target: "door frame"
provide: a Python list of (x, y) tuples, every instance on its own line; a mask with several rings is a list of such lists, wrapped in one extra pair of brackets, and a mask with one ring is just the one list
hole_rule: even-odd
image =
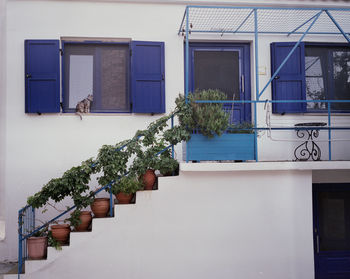
[[(240, 73), (244, 75), (244, 92), (242, 100), (251, 100), (251, 73), (250, 66), (251, 68), (250, 55), (250, 43), (222, 42), (190, 42), (189, 45), (189, 91), (192, 92), (194, 91), (194, 70), (193, 72), (194, 64), (194, 54), (193, 56), (195, 50), (223, 50), (227, 51), (232, 50), (239, 51), (240, 55), (239, 60), (241, 64)], [(242, 107), (244, 111), (243, 117), (240, 122), (251, 122), (251, 103), (243, 103)], [(240, 83), (240, 95), (242, 98), (242, 86)]]
[[(343, 278), (350, 278), (344, 276), (340, 274), (336, 274), (328, 275), (327, 273), (328, 269), (326, 267), (325, 261), (327, 261), (327, 257), (329, 259), (341, 261), (343, 260), (347, 262), (350, 260), (350, 251), (319, 251), (320, 243), (319, 231), (320, 227), (319, 217), (318, 210), (318, 203), (317, 194), (322, 191), (333, 192), (346, 191), (350, 191), (350, 183), (313, 183), (312, 190), (313, 214), (313, 231), (314, 253), (314, 261), (315, 279), (325, 279), (332, 278), (330, 279)], [(337, 265), (341, 268), (341, 263)], [(345, 264), (344, 267), (345, 267), (349, 264)], [(349, 277), (349, 271), (347, 274)]]

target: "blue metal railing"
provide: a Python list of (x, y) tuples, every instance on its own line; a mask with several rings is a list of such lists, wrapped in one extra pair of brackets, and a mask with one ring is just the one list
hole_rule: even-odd
[[(24, 261), (28, 258), (27, 243), (27, 239), (57, 220), (74, 209), (76, 208), (75, 204), (60, 214), (48, 221), (39, 227), (35, 228), (35, 209), (31, 206), (27, 205), (18, 211), (18, 279), (20, 279), (20, 274), (22, 273)], [(102, 191), (108, 189), (110, 197), (110, 208), (109, 213), (111, 218), (113, 215), (113, 201), (112, 184), (115, 183), (115, 179), (113, 181), (93, 192), (91, 196), (95, 196)], [(123, 149), (133, 142), (138, 140), (144, 135), (140, 135), (135, 138), (130, 140), (122, 146), (116, 149), (115, 152), (119, 151)], [(171, 148), (172, 158), (174, 158), (174, 146), (173, 144), (166, 147), (162, 150), (153, 155), (158, 156)], [(177, 114), (173, 112), (166, 121), (171, 120), (171, 129), (174, 125), (174, 116)], [(126, 172), (117, 179), (119, 180), (123, 177), (127, 176), (130, 172)], [(93, 167), (96, 165), (95, 163), (90, 166)]]
[[(245, 104), (247, 103), (254, 104), (255, 112), (255, 116), (256, 114), (257, 104), (262, 103), (266, 104), (267, 103), (327, 103), (327, 127), (317, 127), (317, 130), (328, 130), (328, 142), (329, 160), (332, 160), (332, 151), (331, 142), (332, 136), (331, 134), (332, 130), (350, 130), (350, 126), (346, 127), (332, 127), (331, 118), (331, 113), (337, 113), (337, 111), (331, 111), (331, 103), (350, 103), (350, 100), (222, 100), (218, 101), (204, 100), (197, 100), (196, 103), (211, 103), (232, 104), (234, 103)], [(293, 130), (297, 129), (293, 126), (289, 127), (279, 127), (275, 128), (271, 127), (258, 127), (255, 121), (255, 126), (251, 128), (246, 129), (254, 132), (255, 136), (255, 142), (257, 142), (257, 132), (260, 130)], [(258, 162), (258, 150), (256, 146), (255, 151), (255, 158)], [(298, 130), (304, 130), (311, 129), (306, 127), (303, 128), (298, 126)], [(245, 130), (240, 128), (239, 128), (239, 130)]]

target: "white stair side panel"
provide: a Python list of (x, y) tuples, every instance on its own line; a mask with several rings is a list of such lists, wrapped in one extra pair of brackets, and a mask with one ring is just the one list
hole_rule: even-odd
[(254, 171), (250, 172), (240, 172), (203, 173), (199, 175), (194, 172), (182, 174), (178, 177), (164, 178), (160, 179), (159, 191), (138, 193), (136, 205), (116, 205), (116, 219), (94, 220), (91, 239), (75, 244), (53, 263), (46, 266), (34, 273), (26, 275), (26, 279), (55, 279), (59, 277), (92, 279), (96, 277), (106, 279), (118, 278), (133, 279), (158, 279), (199, 278), (203, 279), (216, 277), (226, 279), (237, 278), (256, 279), (284, 278), (287, 273), (290, 279), (308, 279), (313, 277), (312, 216), (312, 174), (308, 171), (287, 171), (265, 172)]

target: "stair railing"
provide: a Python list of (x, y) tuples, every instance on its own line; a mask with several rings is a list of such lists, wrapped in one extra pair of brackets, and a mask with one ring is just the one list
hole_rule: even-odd
[[(27, 244), (27, 239), (44, 228), (47, 227), (61, 217), (76, 208), (76, 205), (74, 205), (69, 208), (55, 217), (43, 224), (42, 226), (35, 228), (35, 208), (29, 205), (27, 205), (18, 211), (18, 279), (20, 279), (20, 274), (22, 273), (23, 267), (25, 261), (28, 257)], [(110, 208), (109, 212), (111, 218), (113, 215), (113, 201), (112, 184), (116, 182), (114, 180), (102, 187), (91, 193), (90, 197), (94, 197), (99, 193), (104, 190), (108, 190), (110, 197)], [(117, 152), (123, 149), (136, 140), (137, 142), (144, 135), (139, 135), (139, 136), (130, 140), (122, 146), (114, 150)], [(158, 156), (164, 152), (171, 148), (172, 150), (172, 158), (174, 158), (174, 145), (172, 144), (153, 155)], [(177, 112), (173, 112), (169, 117), (171, 121), (171, 129), (174, 125), (174, 117)], [(129, 171), (118, 178), (118, 180), (128, 175)], [(93, 167), (97, 164), (92, 164), (91, 167)]]

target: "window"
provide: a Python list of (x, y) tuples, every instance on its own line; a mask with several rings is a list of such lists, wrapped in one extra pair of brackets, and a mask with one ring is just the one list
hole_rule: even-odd
[(61, 107), (63, 112), (75, 112), (77, 104), (92, 94), (93, 98), (90, 112), (123, 112), (146, 113), (165, 113), (164, 51), (164, 42), (144, 42), (134, 41), (118, 43), (91, 41), (82, 41), (78, 42), (68, 41), (62, 41), (62, 99), (60, 95), (60, 58), (59, 40), (26, 40), (25, 45), (25, 65), (26, 113), (60, 113)]
[(93, 94), (93, 100), (91, 108), (91, 112), (106, 112), (113, 111), (126, 112), (130, 111), (129, 88), (129, 63), (130, 53), (128, 44), (114, 44), (64, 43), (64, 92), (63, 105), (64, 111), (75, 111), (77, 103), (86, 98), (89, 94)]
[[(283, 67), (272, 83), (273, 95), (273, 100), (350, 100), (350, 47), (343, 45), (336, 45), (309, 43), (301, 43)], [(310, 103), (305, 104), (291, 103), (274, 104), (274, 113), (327, 112), (327, 103)], [(296, 43), (273, 43), (271, 47), (272, 69), (272, 73), (276, 70)], [(331, 103), (331, 112), (350, 112), (350, 103)]]

